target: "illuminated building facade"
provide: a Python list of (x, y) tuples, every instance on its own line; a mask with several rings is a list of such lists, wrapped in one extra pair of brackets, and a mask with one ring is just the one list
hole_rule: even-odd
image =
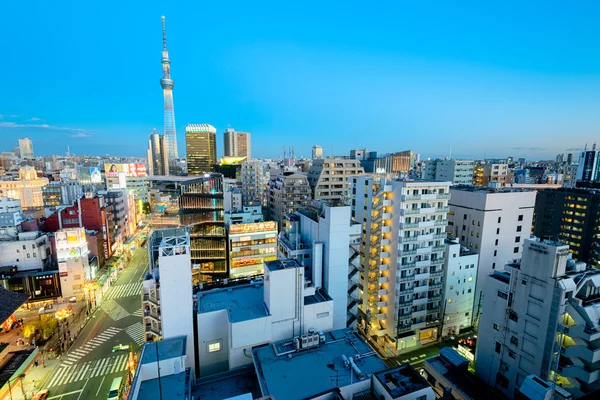
[(228, 269), (227, 264), (227, 235), (224, 220), (224, 209), (223, 176), (219, 174), (206, 174), (205, 176), (181, 182), (179, 201), (179, 222), (181, 226), (188, 226), (190, 234), (190, 244), (192, 268), (192, 278), (195, 283), (212, 281), (227, 278)]
[(50, 181), (46, 178), (38, 178), (35, 169), (31, 167), (24, 167), (19, 170), (20, 179), (8, 181), (0, 181), (0, 197), (5, 196), (14, 199), (20, 199), (23, 210), (40, 209), (44, 207), (43, 189)]
[(216, 130), (211, 124), (189, 124), (185, 127), (186, 139), (186, 151), (188, 175), (193, 176), (197, 176), (214, 171), (214, 166), (217, 162), (216, 134)]
[(244, 224), (236, 224), (228, 226), (230, 277), (234, 278), (246, 276), (261, 275), (264, 273), (264, 267), (266, 262), (277, 259), (277, 223), (273, 221)]
[(556, 240), (569, 245), (569, 250), (575, 259), (588, 263), (592, 267), (600, 268), (600, 191), (592, 189), (566, 188), (552, 190), (548, 189), (538, 191), (535, 204), (535, 218), (533, 230), (533, 234), (539, 238)]
[(88, 259), (89, 250), (88, 249), (84, 228), (69, 228), (57, 231), (55, 235), (57, 259), (62, 293), (63, 297), (80, 296), (84, 296), (84, 285), (85, 281), (95, 278), (89, 264)]
[(176, 160), (178, 157), (175, 118), (174, 113), (173, 94), (174, 82), (171, 78), (170, 71), (170, 60), (168, 54), (166, 36), (165, 18), (163, 15), (162, 20), (163, 46), (161, 63), (162, 63), (163, 76), (160, 83), (163, 90), (164, 102), (164, 134), (163, 138), (164, 142), (164, 148), (166, 151), (168, 163), (169, 166), (175, 166)]
[(352, 178), (353, 188), (352, 212), (354, 220), (362, 222), (361, 259), (361, 271), (356, 281), (359, 288), (359, 327), (365, 335), (371, 337), (392, 354), (414, 349), (437, 340), (439, 335), (442, 298), (447, 217), (450, 182), (424, 181), (396, 181), (378, 177), (361, 176)]

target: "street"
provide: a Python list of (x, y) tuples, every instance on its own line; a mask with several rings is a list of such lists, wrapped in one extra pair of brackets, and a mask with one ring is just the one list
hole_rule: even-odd
[(144, 341), (144, 328), (142, 324), (141, 291), (143, 278), (147, 268), (147, 249), (140, 247), (133, 254), (128, 266), (107, 292), (100, 304), (93, 312), (90, 320), (74, 342), (68, 353), (61, 356), (60, 363), (44, 382), (42, 386), (50, 391), (50, 399), (76, 400), (85, 399), (106, 399), (108, 391), (113, 379), (120, 376), (127, 381), (127, 366), (130, 354), (127, 350), (112, 352), (113, 347), (120, 344), (132, 345), (136, 353)]

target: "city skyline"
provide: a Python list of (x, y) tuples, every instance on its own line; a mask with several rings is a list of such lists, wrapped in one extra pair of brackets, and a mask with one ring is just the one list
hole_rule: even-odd
[[(94, 11), (94, 18), (79, 18), (84, 9), (57, 9), (41, 4), (32, 10), (13, 4), (5, 5), (7, 31), (16, 39), (6, 42), (13, 66), (0, 105), (0, 134), (3, 139), (2, 151), (11, 150), (21, 137), (31, 137), (38, 155), (64, 154), (68, 143), (73, 154), (144, 156), (149, 133), (162, 126), (162, 101), (156, 82), (160, 77), (158, 17), (169, 17), (169, 45), (178, 83), (179, 153), (184, 154), (183, 126), (205, 122), (217, 127), (218, 154), (223, 155), (221, 136), (228, 126), (253, 134), (253, 156), (279, 157), (283, 145), (294, 145), (297, 154), (308, 158), (313, 144), (323, 145), (324, 155), (347, 155), (350, 149), (364, 147), (381, 152), (411, 149), (427, 157), (451, 155), (462, 158), (524, 156), (530, 159), (552, 159), (558, 153), (575, 152), (594, 141), (600, 121), (600, 74), (600, 56), (579, 49), (593, 49), (599, 28), (592, 23), (599, 6), (590, 2), (575, 9), (529, 5), (497, 10), (473, 4), (460, 9), (442, 6), (433, 11), (414, 6), (385, 5), (379, 9), (339, 9), (333, 5), (295, 10), (274, 8), (257, 13), (245, 8), (213, 5), (178, 8), (150, 2), (144, 9), (125, 4), (113, 8), (108, 4)], [(205, 15), (203, 30), (192, 29), (199, 15)], [(224, 18), (237, 29), (221, 29)], [(115, 83), (119, 82), (120, 95), (115, 98)]]

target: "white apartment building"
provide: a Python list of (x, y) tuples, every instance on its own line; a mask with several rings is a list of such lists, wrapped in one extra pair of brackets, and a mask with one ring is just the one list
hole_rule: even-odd
[(600, 307), (600, 271), (586, 268), (586, 264), (570, 259), (568, 246), (557, 242), (527, 239), (521, 262), (508, 264), (505, 271), (496, 271), (487, 277), (485, 303), (480, 322), (476, 357), (476, 374), (489, 385), (512, 397), (530, 374), (537, 374), (541, 379), (550, 381), (572, 393), (575, 399), (600, 388), (600, 322), (598, 318)]
[(23, 221), (23, 215), (20, 200), (16, 199), (10, 199), (7, 197), (0, 197), (0, 239), (16, 239), (20, 230), (20, 225)]
[[(314, 201), (310, 206), (286, 217), (286, 226), (282, 228), (279, 237), (279, 258), (294, 258), (310, 270), (308, 278), (316, 288), (323, 288), (334, 301), (334, 310), (333, 317), (334, 329), (341, 329), (353, 325), (356, 319), (358, 295), (354, 292), (355, 300), (350, 299), (348, 290), (352, 284), (348, 279), (355, 279), (356, 268), (351, 265), (355, 258), (351, 256), (354, 251), (351, 247), (359, 248), (361, 225), (351, 222), (351, 208), (347, 206), (332, 206), (323, 201)], [(354, 285), (353, 292), (358, 289)]]
[(364, 174), (364, 170), (360, 163), (360, 160), (355, 159), (337, 158), (319, 158), (314, 159), (308, 173), (308, 182), (311, 188), (314, 199), (321, 200), (340, 201), (345, 204), (349, 202), (349, 192), (350, 188), (349, 177)]
[(473, 180), (473, 184), (477, 186), (486, 187), (501, 188), (505, 186), (508, 173), (508, 164), (504, 163), (486, 163), (482, 164), (476, 164), (474, 167)]
[(0, 240), (0, 266), (16, 266), (18, 271), (37, 270), (41, 270), (50, 262), (51, 252), (51, 246), (47, 235), (40, 232), (19, 232), (16, 238), (10, 239)]
[(473, 323), (477, 327), (478, 317), (482, 310), (484, 291), (486, 281), (485, 277), (490, 274), (496, 269), (502, 269), (505, 264), (520, 260), (524, 240), (530, 236), (536, 195), (535, 191), (519, 189), (496, 189), (467, 186), (453, 186), (450, 191), (451, 195), (449, 203), (450, 211), (447, 231), (450, 235), (459, 240), (460, 244), (479, 255), (479, 262), (477, 268), (477, 285), (474, 302)]
[(35, 170), (31, 167), (22, 167), (19, 172), (20, 178), (16, 180), (0, 180), (0, 197), (7, 197), (13, 199), (20, 199), (23, 210), (36, 209), (40, 209), (44, 207), (42, 188), (48, 184), (49, 180), (46, 178), (38, 178)]
[(392, 354), (413, 349), (419, 346), (436, 340), (439, 336), (445, 244), (449, 193), (450, 182), (418, 181), (396, 181), (366, 176), (353, 177), (353, 219), (362, 223), (361, 263), (364, 271), (360, 273), (359, 289), (361, 320), (358, 326), (363, 329), (366, 335), (375, 337), (379, 345)]
[(247, 276), (263, 275), (265, 264), (277, 258), (277, 223), (273, 221), (243, 224), (235, 224), (227, 226), (227, 230), (229, 245), (229, 275), (232, 279)]
[(225, 225), (242, 224), (263, 222), (264, 218), (262, 212), (262, 207), (263, 206), (259, 205), (254, 206), (243, 206), (240, 210), (236, 211), (224, 211), (224, 221)]
[(267, 186), (270, 176), (268, 163), (260, 160), (246, 160), (242, 162), (241, 170), (242, 192), (242, 197), (244, 206), (248, 206), (261, 205), (266, 206), (267, 202)]
[(84, 228), (69, 228), (60, 230), (55, 233), (56, 248), (58, 265), (62, 296), (67, 297), (77, 296), (83, 299), (84, 293), (84, 286), (86, 279), (91, 279), (90, 268), (88, 257), (89, 253)]
[(280, 226), (286, 215), (292, 213), (305, 206), (312, 200), (311, 190), (307, 180), (306, 175), (295, 172), (285, 172), (271, 179), (268, 184), (268, 196), (267, 200), (269, 215), (269, 219), (276, 221)]
[[(194, 355), (193, 302), (189, 232), (184, 228), (154, 230), (148, 241), (149, 263), (149, 270), (152, 274), (152, 278), (143, 281), (142, 296), (143, 318), (147, 341), (175, 338), (181, 336), (186, 336), (186, 354)], [(194, 357), (190, 356), (186, 358), (186, 366), (194, 371)]]
[(460, 244), (458, 240), (454, 239), (452, 240), (446, 240), (446, 244), (444, 273), (443, 308), (442, 337), (459, 334), (472, 326), (473, 310), (473, 306), (476, 289), (478, 258), (477, 254)]
[(469, 185), (473, 183), (474, 160), (436, 159), (433, 160), (427, 160), (423, 169), (422, 170), (422, 178), (428, 180), (449, 181), (455, 184), (465, 184)]
[(264, 281), (198, 292), (198, 306), (197, 325), (198, 339), (197, 346), (201, 377), (231, 370), (243, 366), (252, 364), (251, 352), (253, 347), (281, 340), (310, 334), (312, 342), (313, 332), (328, 331), (333, 328), (333, 301), (325, 291), (306, 284), (303, 267), (295, 260), (276, 260), (266, 264)]

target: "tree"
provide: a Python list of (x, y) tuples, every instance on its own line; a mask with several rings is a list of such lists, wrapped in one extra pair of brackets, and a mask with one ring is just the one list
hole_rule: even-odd
[(28, 322), (24, 324), (23, 329), (23, 336), (29, 340), (36, 337), (36, 333), (39, 331), (40, 327), (40, 321), (36, 319)]
[(47, 319), (43, 321), (41, 327), (42, 333), (44, 338), (48, 338), (56, 331), (58, 326), (58, 322), (56, 318), (47, 318)]
[(147, 215), (151, 213), (151, 207), (149, 202), (143, 202), (142, 207), (142, 213), (145, 215)]

